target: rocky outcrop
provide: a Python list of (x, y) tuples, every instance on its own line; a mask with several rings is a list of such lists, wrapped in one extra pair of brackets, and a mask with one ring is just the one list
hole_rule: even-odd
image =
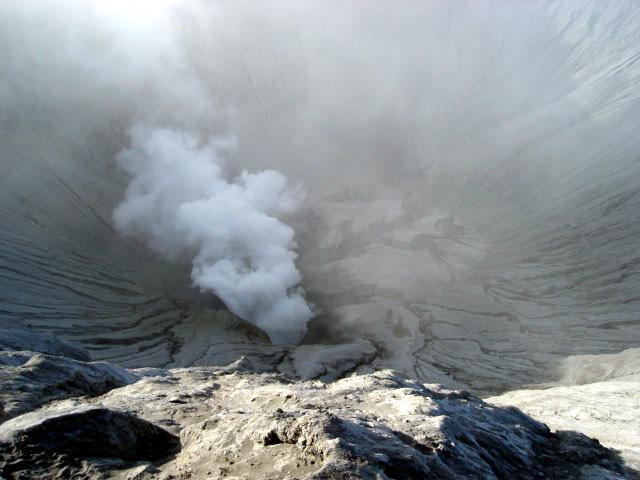
[[(215, 408), (205, 420), (186, 426), (181, 432), (182, 452), (164, 468), (173, 475), (189, 472), (199, 479), (208, 475), (247, 478), (283, 478), (288, 475), (297, 478), (552, 478), (582, 478), (595, 468), (617, 475), (623, 472), (621, 460), (597, 442), (575, 433), (554, 435), (543, 425), (512, 408), (495, 408), (462, 391), (452, 391), (404, 379), (390, 370), (373, 374), (352, 376), (330, 384), (314, 382), (291, 383), (285, 378), (272, 375), (227, 374), (216, 378)], [(128, 390), (137, 390), (141, 383), (112, 392), (110, 396), (119, 396)], [(183, 371), (176, 374), (190, 376), (191, 372)], [(189, 459), (200, 458), (194, 465)]]
[(169, 370), (147, 369), (139, 381), (91, 399), (67, 399), (7, 421), (0, 428), (0, 440), (3, 444), (1, 475), (11, 478), (43, 478), (45, 465), (49, 475), (86, 476), (114, 478), (297, 478), (318, 479), (341, 478), (534, 479), (625, 478), (622, 459), (596, 441), (575, 432), (551, 433), (547, 427), (516, 409), (493, 406), (465, 392), (415, 382), (389, 370), (363, 375), (353, 375), (331, 383), (319, 381), (294, 381), (287, 375), (255, 371), (244, 361), (226, 368), (208, 367)]
[(384, 348), (362, 339), (338, 345), (306, 345), (290, 348), (255, 345), (248, 355), (224, 367), (207, 366), (171, 369), (149, 368), (129, 370), (104, 362), (90, 362), (29, 351), (0, 351), (0, 476), (11, 479), (90, 478), (142, 479), (209, 478), (296, 478), (319, 479), (347, 478), (528, 479), (592, 479), (637, 478), (618, 454), (579, 432), (580, 425), (568, 424), (554, 433), (545, 425), (514, 408), (489, 404), (460, 389), (451, 389), (407, 379), (407, 374), (390, 370), (375, 371), (378, 356), (385, 355)]
[(92, 473), (98, 473), (100, 467), (117, 468), (120, 463), (155, 460), (175, 452), (181, 444), (176, 436), (130, 413), (96, 406), (84, 406), (70, 409), (39, 411), (27, 414), (0, 425), (0, 473), (9, 478), (43, 478), (84, 478)]
[[(289, 348), (254, 343), (247, 355), (224, 367), (207, 366), (171, 369), (149, 368), (130, 370), (105, 362), (90, 362), (54, 355), (22, 350), (0, 351), (0, 476), (11, 479), (90, 478), (144, 479), (201, 478), (292, 478), (325, 479), (341, 478), (596, 479), (634, 478), (633, 420), (611, 412), (616, 404), (622, 412), (633, 412), (633, 390), (622, 405), (618, 394), (627, 390), (616, 384), (608, 397), (601, 390), (562, 392), (554, 397), (554, 389), (496, 398), (487, 403), (462, 390), (409, 380), (405, 372), (375, 369), (386, 354), (385, 346), (358, 339), (338, 345), (305, 345)], [(599, 400), (604, 402), (610, 414), (600, 423), (630, 432), (629, 441), (621, 447), (628, 464), (618, 454), (578, 431), (586, 431), (619, 448), (621, 435), (607, 435), (591, 425), (567, 421), (587, 397), (591, 414)], [(617, 380), (636, 386), (631, 351), (603, 362), (567, 362), (567, 372)], [(225, 361), (218, 354), (234, 345), (221, 342), (194, 362)], [(549, 422), (556, 431), (510, 406), (514, 402), (534, 416)], [(535, 406), (554, 404), (555, 417)], [(31, 346), (34, 342), (14, 342), (16, 349)], [(593, 389), (599, 384), (571, 388)], [(55, 337), (44, 347), (57, 344)]]

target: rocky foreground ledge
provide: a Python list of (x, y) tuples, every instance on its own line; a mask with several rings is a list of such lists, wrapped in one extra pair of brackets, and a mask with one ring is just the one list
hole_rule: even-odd
[(331, 382), (301, 379), (282, 373), (264, 372), (246, 358), (226, 367), (199, 367), (180, 369), (142, 369), (130, 371), (108, 364), (22, 351), (2, 353), (0, 396), (4, 423), (0, 424), (0, 475), (6, 479), (95, 478), (145, 479), (219, 478), (274, 479), (386, 478), (481, 479), (599, 479), (634, 478), (616, 453), (577, 432), (554, 432), (512, 407), (495, 407), (463, 391), (445, 389), (409, 380), (390, 370), (353, 375)]

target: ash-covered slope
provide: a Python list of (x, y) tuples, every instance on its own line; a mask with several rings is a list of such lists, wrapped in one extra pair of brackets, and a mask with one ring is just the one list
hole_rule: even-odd
[[(105, 70), (129, 38), (96, 13), (77, 24), (77, 37), (59, 34), (64, 18), (28, 38), (29, 56), (20, 55), (18, 44), (38, 16), (8, 2), (5, 19), (16, 27), (3, 29), (8, 49), (3, 50), (2, 124), (0, 178), (0, 242), (3, 283), (0, 301), (3, 318), (20, 320), (89, 349), (93, 357), (131, 366), (181, 366), (238, 359), (234, 352), (254, 349), (241, 330), (251, 327), (227, 314), (213, 295), (190, 292), (189, 259), (180, 257), (169, 263), (148, 251), (143, 244), (116, 234), (111, 217), (128, 181), (112, 160), (129, 144), (128, 129), (135, 116), (130, 110), (148, 111), (154, 103), (169, 124), (185, 116), (208, 131), (232, 132), (239, 140), (229, 164), (230, 175), (242, 168), (277, 167), (308, 190), (306, 205), (293, 220), (305, 287), (323, 314), (312, 322), (310, 341), (366, 336), (387, 353), (386, 364), (427, 380), (443, 372), (483, 393), (556, 378), (555, 367), (568, 355), (611, 353), (638, 346), (637, 210), (640, 187), (638, 93), (638, 6), (633, 2), (602, 3), (570, 1), (491, 7), (482, 3), (453, 7), (444, 2), (415, 7), (411, 14), (372, 5), (348, 9), (340, 19), (322, 16), (317, 29), (303, 29), (304, 21), (320, 14), (312, 2), (299, 4), (283, 22), (257, 7), (210, 11), (186, 5), (178, 17), (193, 28), (176, 30), (172, 43), (189, 75), (156, 76), (157, 82), (135, 74), (136, 49), (114, 81)], [(165, 87), (169, 80), (206, 85), (222, 103), (211, 122), (187, 115)], [(73, 56), (42, 56), (42, 44), (73, 49), (95, 45), (97, 66)], [(99, 26), (105, 37), (93, 38), (90, 26)], [(340, 52), (354, 54), (348, 69)], [(150, 72), (162, 71), (163, 64), (153, 64)]]
[[(622, 470), (618, 457), (579, 435), (553, 435), (528, 417), (404, 378), (490, 395), (511, 391), (491, 401), (516, 404), (551, 425), (597, 436), (637, 465), (636, 431), (622, 435), (619, 425), (629, 426), (638, 390), (633, 352), (640, 344), (639, 269), (640, 135), (640, 6), (634, 1), (484, 2), (415, 2), (400, 10), (395, 3), (289, 2), (267, 5), (184, 2), (179, 11), (118, 9), (119, 1), (70, 6), (73, 16), (43, 3), (35, 10), (16, 0), (0, 5), (0, 113), (0, 346), (13, 352), (1, 354), (3, 418), (35, 412), (6, 426), (6, 468), (24, 469), (16, 457), (28, 451), (45, 471), (60, 458), (39, 455), (50, 424), (72, 429), (81, 440), (96, 432), (74, 430), (78, 423), (114, 421), (116, 438), (131, 439), (146, 431), (163, 456), (176, 450), (175, 435), (184, 431), (181, 451), (160, 469), (169, 474), (243, 472), (282, 450), (281, 474), (312, 475), (326, 467), (335, 475), (390, 474), (400, 459), (413, 475), (420, 468), (465, 475), (462, 457), (490, 476), (509, 477), (515, 471), (567, 478), (615, 478)], [(264, 331), (233, 315), (215, 295), (195, 292), (189, 271), (198, 251), (160, 256), (143, 243), (116, 233), (112, 215), (131, 179), (115, 166), (114, 157), (131, 146), (131, 126), (142, 119), (159, 128), (194, 131), (205, 141), (238, 140), (222, 167), (230, 182), (245, 169), (277, 168), (308, 192), (301, 210), (281, 220), (294, 227), (304, 288), (319, 310), (300, 347), (272, 345)], [(264, 392), (263, 407), (290, 393), (305, 401), (271, 413), (249, 404), (246, 393), (254, 387)], [(246, 424), (270, 427), (261, 441), (251, 430), (236, 432), (239, 444), (219, 445), (218, 434)], [(433, 422), (445, 401), (456, 405), (442, 420), (476, 433), (467, 437)], [(420, 402), (422, 411), (400, 413), (375, 402), (388, 393), (406, 407)], [(416, 424), (429, 425), (432, 451), (420, 447)], [(242, 358), (258, 372), (216, 369)], [(223, 454), (201, 464), (193, 459), (214, 444)], [(304, 430), (318, 442), (313, 465), (307, 457)], [(68, 398), (95, 395), (138, 379), (145, 379), (95, 400)], [(356, 451), (362, 441), (385, 445), (385, 452)], [(368, 374), (325, 385), (309, 379), (338, 380), (354, 370)], [(221, 424), (202, 405), (203, 397), (224, 414)], [(14, 443), (13, 424), (35, 435)], [(125, 474), (152, 475), (146, 462)], [(81, 476), (82, 460), (85, 452), (69, 464)], [(143, 448), (140, 460), (164, 462)], [(153, 367), (161, 370), (128, 373), (121, 368)], [(125, 465), (108, 459), (102, 471)], [(503, 436), (482, 432), (484, 421)], [(87, 356), (115, 364), (86, 364)], [(170, 20), (156, 32), (156, 16)], [(163, 398), (143, 389), (167, 389)], [(205, 390), (192, 393), (190, 384), (200, 382)], [(605, 375), (597, 369), (616, 358)], [(372, 373), (389, 367), (400, 373)], [(513, 391), (530, 385), (535, 391)]]
[[(509, 37), (509, 26), (503, 25), (504, 38), (494, 32), (476, 46), (475, 63), (461, 54), (453, 87), (467, 92), (460, 115), (454, 104), (439, 117), (438, 139), (421, 161), (402, 163), (409, 171), (401, 186), (386, 194), (365, 183), (309, 204), (309, 248), (303, 248), (301, 262), (312, 297), (325, 309), (326, 316), (312, 324), (312, 331), (343, 337), (357, 332), (387, 347), (393, 363), (427, 379), (433, 365), (480, 392), (494, 392), (561, 377), (556, 369), (568, 355), (615, 353), (638, 345), (638, 242), (640, 227), (636, 213), (639, 200), (638, 119), (638, 10), (635, 4), (620, 2), (613, 8), (597, 2), (553, 2), (544, 13), (548, 23), (524, 28), (517, 39)], [(456, 58), (456, 49), (443, 42), (448, 58)], [(491, 63), (483, 61), (487, 50), (493, 52)], [(503, 95), (507, 86), (514, 89), (511, 96)]]
[(564, 363), (565, 376), (559, 381), (559, 385), (542, 385), (537, 388), (509, 392), (497, 397), (491, 397), (486, 401), (499, 405), (511, 405), (516, 406), (528, 414), (557, 430), (574, 429), (600, 440), (603, 444), (620, 451), (629, 466), (638, 469), (640, 465), (640, 416), (638, 398), (640, 398), (640, 351), (636, 349), (628, 349), (618, 354), (569, 357)]

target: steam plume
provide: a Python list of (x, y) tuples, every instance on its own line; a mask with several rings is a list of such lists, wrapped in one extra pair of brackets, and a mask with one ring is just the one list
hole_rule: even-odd
[(245, 170), (236, 179), (228, 180), (224, 177), (221, 163), (227, 143), (211, 141), (201, 146), (198, 138), (189, 132), (137, 125), (131, 132), (132, 146), (119, 154), (118, 163), (132, 178), (123, 202), (115, 209), (116, 226), (123, 232), (133, 234), (145, 239), (152, 248), (170, 258), (177, 258), (182, 252), (193, 256), (192, 278), (195, 286), (218, 295), (233, 312), (265, 329), (276, 342), (294, 342), (300, 338), (312, 313), (300, 290), (295, 288), (302, 278), (294, 264), (294, 231), (274, 217), (293, 211), (299, 203), (294, 192), (286, 189), (286, 178), (280, 173), (272, 170), (250, 173)]
[[(51, 138), (75, 138), (107, 163), (114, 159), (128, 176), (125, 197), (113, 212), (117, 231), (144, 239), (152, 249), (171, 260), (192, 263), (193, 286), (219, 296), (231, 311), (263, 328), (275, 342), (295, 342), (303, 333), (312, 311), (297, 286), (301, 277), (295, 265), (294, 231), (277, 219), (282, 215), (293, 212), (299, 203), (299, 191), (287, 188), (285, 176), (264, 166), (252, 166), (253, 173), (242, 170), (234, 156), (233, 126), (229, 120), (234, 105), (221, 103), (190, 62), (178, 33), (184, 9), (194, 8), (199, 3), (192, 1), (180, 6), (172, 0), (142, 2), (66, 0), (61, 3), (36, 0), (25, 2), (11, 1), (0, 4), (0, 43), (17, 47), (0, 53), (6, 72), (0, 76), (0, 124), (16, 143), (15, 151), (26, 157), (34, 147), (33, 158), (44, 156), (53, 164), (51, 139), (26, 140), (26, 136), (48, 130)], [(72, 154), (63, 154), (54, 163), (62, 166)], [(239, 132), (239, 142), (256, 143)], [(12, 152), (12, 144), (7, 144), (4, 151)], [(91, 146), (91, 139), (102, 139)]]

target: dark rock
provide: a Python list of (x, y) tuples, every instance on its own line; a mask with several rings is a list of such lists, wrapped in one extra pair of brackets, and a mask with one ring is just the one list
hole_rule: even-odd
[(85, 362), (67, 358), (21, 351), (23, 352), (0, 352), (0, 422), (34, 409), (50, 401), (78, 396), (95, 396), (136, 381), (138, 377), (125, 369), (105, 362)]
[(159, 427), (129, 412), (114, 410), (101, 406), (83, 406), (70, 409), (33, 412), (11, 420), (0, 426), (0, 474), (9, 478), (46, 478), (46, 472), (54, 469), (59, 475), (65, 468), (76, 473), (80, 470), (84, 459), (115, 459), (121, 462), (109, 462), (110, 468), (117, 464), (124, 468), (132, 462), (157, 460), (179, 450), (180, 444), (178, 437)]

